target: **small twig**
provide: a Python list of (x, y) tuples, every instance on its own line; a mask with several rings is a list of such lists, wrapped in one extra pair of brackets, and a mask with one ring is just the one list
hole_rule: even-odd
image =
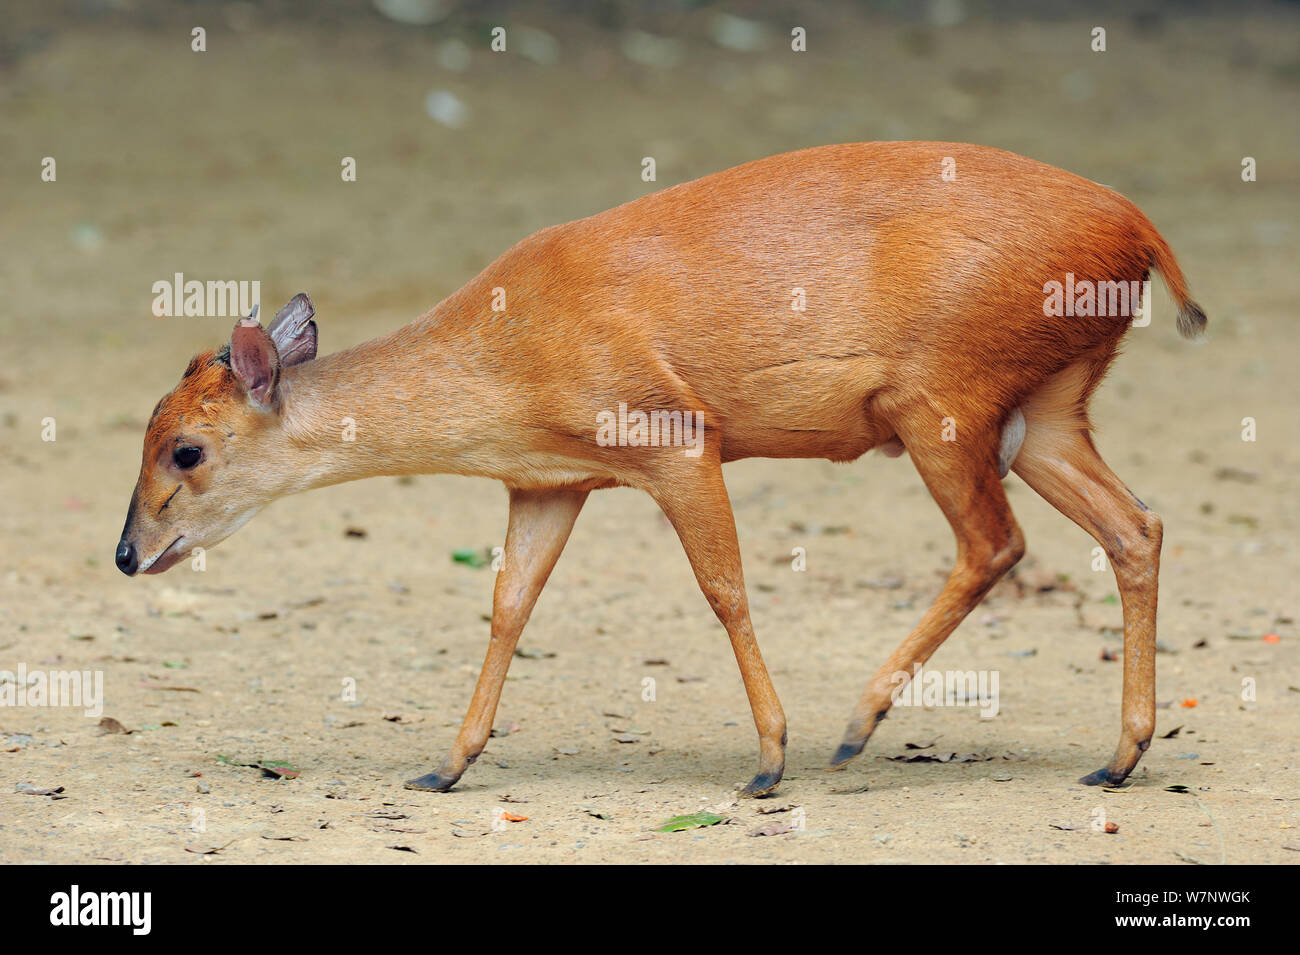
[(1223, 835), (1214, 817), (1207, 807), (1202, 803), (1196, 795), (1189, 790), (1188, 793), (1209, 818), (1219, 840), (1220, 844), (1221, 854), (1220, 865), (1226, 865), (1226, 846)]

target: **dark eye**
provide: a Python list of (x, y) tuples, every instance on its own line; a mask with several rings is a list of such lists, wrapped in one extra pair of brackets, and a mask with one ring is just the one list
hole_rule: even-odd
[(173, 457), (174, 462), (180, 469), (189, 469), (195, 466), (199, 461), (202, 455), (202, 451), (199, 447), (191, 446), (178, 447), (174, 452)]

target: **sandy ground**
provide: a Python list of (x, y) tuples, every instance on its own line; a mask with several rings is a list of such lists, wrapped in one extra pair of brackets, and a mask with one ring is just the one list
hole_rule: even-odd
[[(552, 66), (476, 51), (465, 73), (438, 66), (438, 37), (373, 23), (334, 33), (213, 15), (207, 54), (190, 53), (188, 27), (120, 28), (104, 22), (57, 30), (6, 62), (0, 96), (3, 194), (0, 583), (0, 669), (102, 670), (108, 715), (135, 732), (99, 736), (96, 719), (69, 708), (0, 708), (0, 860), (7, 862), (451, 862), (1292, 863), (1300, 861), (1300, 631), (1296, 629), (1298, 410), (1296, 406), (1297, 18), (1279, 7), (1274, 16), (1111, 25), (1107, 54), (1088, 51), (1089, 21), (1034, 25), (969, 22), (942, 31), (869, 20), (810, 22), (811, 52), (731, 53), (693, 39), (673, 71), (627, 63), (608, 34), (554, 28), (562, 58)], [(226, 340), (228, 318), (153, 319), (151, 283), (170, 276), (260, 278), (266, 308), (308, 288), (317, 303), (323, 352), (365, 339), (414, 318), (524, 234), (750, 158), (819, 143), (883, 138), (969, 140), (1016, 150), (1115, 186), (1140, 204), (1174, 246), (1211, 323), (1212, 342), (1199, 349), (1177, 340), (1163, 289), (1152, 328), (1136, 331), (1094, 405), (1102, 453), (1165, 522), (1157, 739), (1125, 792), (1103, 792), (1074, 782), (1109, 759), (1118, 733), (1120, 679), (1114, 578), (1091, 570), (1093, 542), (1012, 477), (1007, 488), (1030, 545), (1019, 582), (1000, 586), (934, 658), (935, 667), (999, 673), (1001, 710), (987, 721), (971, 708), (895, 708), (860, 759), (839, 775), (822, 772), (858, 693), (935, 595), (953, 556), (950, 533), (907, 460), (743, 462), (728, 467), (757, 632), (789, 718), (788, 772), (773, 800), (734, 802), (757, 761), (753, 728), (728, 643), (697, 589), (675, 537), (648, 498), (627, 490), (594, 495), (527, 629), (495, 724), (504, 731), (450, 795), (403, 791), (401, 781), (432, 769), (453, 738), (485, 648), (493, 571), (452, 562), (451, 551), (501, 543), (506, 495), (491, 483), (444, 477), (372, 480), (282, 501), (208, 556), (207, 569), (127, 581), (111, 565), (149, 411), (195, 351)], [(429, 89), (451, 90), (470, 110), (459, 130), (435, 124), (421, 108)], [(649, 831), (668, 817), (709, 808), (732, 823), (675, 834)], [(234, 763), (286, 761), (301, 775), (278, 780)], [(803, 831), (751, 839), (755, 826), (799, 816)], [(981, 759), (901, 763), (892, 757), (950, 753)], [(358, 159), (358, 183), (340, 182), (340, 157)], [(39, 181), (39, 160), (57, 157), (57, 183)], [(1257, 158), (1259, 181), (1241, 182), (1242, 156)], [(640, 181), (645, 155), (657, 157), (658, 183)], [(493, 830), (497, 808), (528, 818)], [(791, 570), (792, 548), (807, 548), (807, 572)], [(20, 792), (22, 784), (63, 789), (55, 797)], [(1244, 417), (1257, 421), (1257, 441), (1240, 439)], [(44, 418), (57, 420), (57, 441), (41, 440)]]

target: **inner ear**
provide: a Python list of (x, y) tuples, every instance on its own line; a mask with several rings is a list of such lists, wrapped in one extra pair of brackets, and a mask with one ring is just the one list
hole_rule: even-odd
[(253, 401), (262, 406), (270, 406), (278, 384), (281, 364), (276, 347), (268, 333), (255, 319), (241, 319), (233, 331), (230, 346), (230, 367), (236, 378)]
[(315, 358), (317, 351), (317, 326), (313, 320), (314, 306), (306, 293), (298, 293), (279, 311), (269, 327), (268, 332), (279, 354), (282, 367), (289, 367)]

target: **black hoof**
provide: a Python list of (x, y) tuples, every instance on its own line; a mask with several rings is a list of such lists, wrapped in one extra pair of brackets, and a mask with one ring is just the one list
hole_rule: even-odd
[(419, 778), (407, 781), (404, 785), (405, 789), (422, 791), (447, 792), (458, 782), (459, 777), (444, 776), (438, 773), (431, 773)]
[(1109, 768), (1103, 768), (1078, 779), (1083, 785), (1115, 787), (1122, 785), (1127, 778), (1127, 774), (1120, 775), (1112, 773)]
[(859, 742), (842, 742), (830, 760), (829, 769), (838, 769), (861, 753), (866, 744), (866, 739)]
[(742, 789), (739, 796), (746, 797), (761, 797), (771, 792), (779, 783), (783, 774), (783, 769), (770, 772), (761, 772)]

